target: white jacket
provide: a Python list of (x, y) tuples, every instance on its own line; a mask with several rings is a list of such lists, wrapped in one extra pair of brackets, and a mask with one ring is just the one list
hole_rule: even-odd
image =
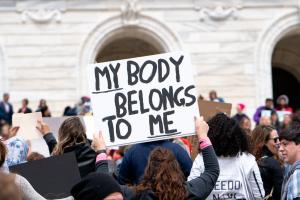
[[(259, 169), (254, 156), (250, 154), (242, 153), (243, 154), (235, 157), (218, 157), (219, 164), (220, 168), (220, 174), (215, 186), (212, 192), (207, 198), (208, 200), (231, 199), (249, 199), (249, 194), (247, 195), (246, 177), (248, 181), (248, 188), (252, 188), (252, 193), (255, 199), (263, 199), (265, 193)], [(200, 174), (204, 172), (204, 164), (202, 155), (198, 154), (193, 164), (188, 180), (196, 179)], [(246, 176), (241, 175), (246, 173)]]

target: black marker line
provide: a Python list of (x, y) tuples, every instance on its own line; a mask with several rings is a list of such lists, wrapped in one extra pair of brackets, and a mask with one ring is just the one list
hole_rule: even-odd
[(181, 132), (175, 132), (177, 133), (167, 134), (161, 135), (151, 136), (146, 137), (148, 138), (153, 138), (166, 137), (170, 136), (175, 135), (181, 134)]
[(106, 93), (111, 92), (118, 91), (119, 90), (123, 90), (123, 88), (119, 88), (117, 89), (109, 90), (96, 92), (92, 92), (92, 94)]

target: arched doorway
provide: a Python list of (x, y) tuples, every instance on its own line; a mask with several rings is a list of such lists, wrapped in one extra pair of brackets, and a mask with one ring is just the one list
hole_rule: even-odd
[(300, 108), (300, 97), (299, 93), (300, 83), (293, 74), (281, 68), (274, 67), (272, 68), (273, 86), (273, 96), (275, 100), (281, 95), (284, 94), (288, 96), (289, 98), (289, 105), (295, 110), (299, 110)]
[[(155, 54), (173, 51), (178, 51), (183, 49), (182, 44), (177, 34), (169, 27), (164, 23), (153, 17), (140, 14), (137, 23), (133, 25), (125, 25), (120, 14), (102, 21), (94, 27), (83, 42), (79, 53), (78, 68), (77, 95), (80, 96), (88, 94), (86, 75), (86, 68), (89, 64), (101, 61), (101, 62), (111, 60)], [(123, 47), (123, 44), (129, 44), (130, 43), (131, 49), (129, 50)]]
[[(298, 10), (294, 10), (286, 13), (282, 13), (279, 17), (274, 19), (265, 29), (260, 35), (257, 44), (255, 54), (255, 63), (256, 61), (255, 69), (256, 75), (255, 79), (256, 85), (256, 105), (259, 106), (264, 102), (265, 98), (272, 97), (277, 98), (277, 87), (275, 86), (273, 91), (274, 80), (277, 83), (279, 83), (278, 77), (280, 77), (282, 73), (286, 72), (292, 75), (300, 82), (300, 75), (299, 70), (296, 70), (300, 64), (299, 57), (300, 54), (293, 49), (293, 51), (286, 50), (283, 46), (286, 47), (285, 43), (292, 43), (296, 41), (299, 47), (300, 21), (299, 14)], [(300, 95), (293, 96), (289, 100), (296, 101), (291, 99), (296, 97)], [(277, 68), (285, 70), (278, 72)], [(300, 102), (298, 102), (296, 108), (299, 107)], [(295, 60), (292, 62), (290, 61)]]
[(128, 37), (123, 37), (125, 38), (116, 39), (105, 45), (104, 48), (99, 51), (96, 57), (96, 62), (102, 62), (116, 60), (131, 58), (156, 54), (163, 53), (163, 49), (158, 49), (150, 43), (144, 40), (138, 38)]
[(290, 106), (295, 110), (300, 109), (300, 97), (299, 93), (300, 83), (300, 67), (299, 69), (300, 61), (300, 27), (296, 28), (285, 35), (276, 45), (273, 53), (272, 60), (272, 68), (273, 90), (273, 96), (275, 100), (280, 94), (285, 94), (289, 97), (290, 101)]

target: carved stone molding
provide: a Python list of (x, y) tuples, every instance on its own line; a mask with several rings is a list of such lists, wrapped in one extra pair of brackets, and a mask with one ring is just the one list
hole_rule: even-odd
[(121, 8), (122, 15), (122, 20), (124, 25), (135, 25), (139, 23), (139, 18), (140, 10), (141, 10), (139, 5), (138, 4), (138, 0), (124, 0), (125, 2), (125, 3)]
[(44, 24), (49, 23), (53, 21), (57, 22), (55, 23), (60, 23), (61, 21), (62, 10), (52, 10), (40, 9), (38, 10), (26, 10), (22, 11), (22, 22), (25, 23), (29, 21), (33, 21), (35, 23)]
[(220, 6), (218, 6), (213, 9), (205, 8), (197, 8), (198, 11), (199, 9), (200, 15), (200, 20), (202, 21), (206, 21), (204, 20), (209, 19), (215, 21), (221, 21), (225, 20), (229, 18), (237, 19), (238, 17), (237, 13), (239, 9), (243, 8), (239, 6), (224, 8), (226, 7)]

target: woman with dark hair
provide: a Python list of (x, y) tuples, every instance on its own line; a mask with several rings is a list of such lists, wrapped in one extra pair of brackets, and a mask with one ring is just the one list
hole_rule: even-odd
[(252, 153), (255, 157), (258, 164), (263, 182), (266, 195), (273, 194), (269, 199), (280, 200), (281, 189), (283, 178), (283, 169), (280, 163), (276, 158), (278, 157), (278, 150), (280, 143), (279, 138), (277, 132), (275, 128), (271, 126), (257, 126), (253, 131), (251, 135), (252, 147), (253, 145)]
[(293, 109), (289, 106), (289, 100), (288, 96), (283, 94), (284, 95), (280, 95), (277, 99), (278, 108), (277, 106), (276, 109), (278, 111), (285, 111), (289, 113), (293, 113)]
[(247, 135), (250, 135), (251, 133), (251, 121), (249, 117), (245, 116), (243, 117), (242, 117), (240, 121), (238, 123), (242, 130), (244, 130)]
[(80, 173), (82, 177), (86, 175), (91, 172), (95, 171), (95, 165), (94, 165), (96, 158), (96, 153), (91, 147), (91, 143), (87, 138), (85, 129), (79, 117), (70, 117), (65, 120), (61, 125), (58, 132), (58, 143), (56, 140), (52, 133), (51, 133), (48, 125), (42, 122), (39, 122), (39, 130), (42, 134), (48, 146), (50, 154), (55, 155), (59, 155), (70, 152), (74, 152), (76, 157)]
[[(223, 113), (219, 113), (210, 120), (208, 122), (209, 128), (208, 135), (216, 152), (220, 167), (220, 175), (216, 184), (213, 190), (207, 199), (211, 200), (216, 199), (262, 199), (264, 196), (264, 191), (259, 170), (254, 156), (248, 153), (249, 151), (249, 146), (247, 137), (245, 133), (236, 122), (235, 120), (231, 119)], [(188, 180), (192, 180), (202, 174), (206, 168), (203, 162), (203, 155), (199, 154), (198, 155), (195, 160)]]
[[(143, 177), (140, 184), (132, 188), (125, 186), (121, 186), (122, 196), (123, 198), (118, 199), (128, 199), (132, 200), (137, 199), (149, 200), (153, 199), (164, 200), (174, 200), (172, 199), (180, 200), (205, 199), (209, 194), (215, 185), (219, 172), (218, 164), (214, 150), (207, 135), (208, 126), (202, 119), (196, 119), (196, 133), (198, 137), (201, 151), (202, 150), (205, 167), (205, 171), (194, 180), (186, 182), (182, 171), (175, 157), (171, 151), (161, 147), (158, 147), (152, 151), (148, 159), (148, 163)], [(72, 188), (71, 193), (75, 199), (87, 199), (81, 194), (86, 193), (92, 200), (97, 199), (98, 192), (96, 188), (102, 188), (101, 183), (95, 184), (91, 187), (90, 181), (85, 179)], [(105, 148), (105, 144), (102, 135), (100, 134), (95, 136), (93, 143), (97, 150), (103, 151), (104, 152), (97, 155), (97, 172), (108, 173), (108, 163), (106, 159), (107, 156), (104, 150)], [(105, 200), (114, 192), (118, 192), (118, 190), (110, 191), (110, 193), (103, 190), (102, 192), (106, 194)]]

